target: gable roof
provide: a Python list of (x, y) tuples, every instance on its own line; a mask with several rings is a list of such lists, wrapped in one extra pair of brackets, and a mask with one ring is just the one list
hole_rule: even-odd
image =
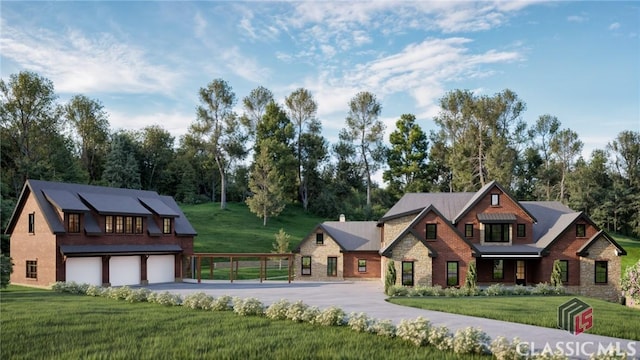
[[(29, 194), (33, 194), (39, 206), (51, 231), (55, 234), (65, 233), (65, 226), (57, 214), (59, 210), (65, 212), (85, 212), (85, 230), (87, 234), (98, 235), (102, 233), (91, 213), (91, 209), (99, 214), (108, 214), (150, 216), (154, 213), (159, 216), (175, 216), (174, 230), (177, 235), (186, 236), (194, 236), (198, 234), (186, 218), (173, 198), (169, 196), (162, 196), (153, 191), (130, 189), (124, 189), (91, 185), (31, 180), (26, 181), (13, 213), (7, 227), (6, 233), (11, 234), (26, 200)], [(140, 202), (139, 198), (153, 199), (154, 206), (149, 209)], [(147, 221), (149, 229), (151, 231), (153, 221)], [(160, 208), (160, 214), (153, 209)], [(169, 213), (176, 215), (167, 215)]]
[(497, 187), (501, 192), (507, 196), (527, 214), (531, 218), (534, 223), (538, 220), (512, 196), (511, 196), (509, 192), (502, 187), (499, 183), (494, 180), (488, 183), (484, 186), (469, 199), (468, 203), (464, 205), (462, 209), (455, 217), (451, 222), (455, 224), (459, 221), (483, 198), (487, 195), (492, 188)]
[[(320, 230), (328, 234), (338, 245), (342, 251), (378, 251), (380, 248), (380, 230), (377, 226), (377, 222), (373, 221), (350, 221), (346, 222), (334, 221), (328, 221), (317, 225), (311, 233), (304, 238)], [(302, 243), (293, 251), (299, 252)]]
[(378, 221), (381, 222), (400, 217), (419, 213), (427, 207), (434, 206), (445, 219), (452, 221), (456, 214), (460, 212), (473, 196), (475, 193), (465, 192), (460, 193), (407, 193)]
[(598, 239), (602, 237), (616, 247), (617, 249), (618, 256), (623, 255), (627, 255), (627, 252), (610, 236), (602, 230), (597, 233), (588, 241), (577, 251), (577, 255), (582, 256), (588, 256), (588, 250)]

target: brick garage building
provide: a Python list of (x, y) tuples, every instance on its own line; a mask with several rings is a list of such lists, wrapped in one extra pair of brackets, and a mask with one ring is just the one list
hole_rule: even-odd
[[(411, 286), (420, 285), (461, 286), (464, 282), (469, 263), (475, 260), (479, 285), (503, 284), (508, 285), (531, 285), (543, 282), (549, 282), (554, 262), (558, 261), (562, 270), (563, 284), (573, 293), (615, 300), (619, 297), (621, 268), (619, 256), (626, 255), (625, 250), (581, 212), (576, 212), (558, 202), (518, 202), (499, 183), (491, 182), (475, 193), (409, 193), (404, 196), (374, 225), (370, 222), (330, 222), (319, 225), (300, 245), (296, 262), (298, 278), (324, 280), (349, 278), (353, 274), (349, 259), (356, 249), (341, 244), (349, 244), (353, 237), (360, 239), (359, 249), (378, 250), (377, 254), (370, 252), (367, 261), (380, 266), (370, 277), (384, 278), (388, 261), (393, 259), (397, 274), (396, 283)], [(329, 243), (315, 241), (316, 237), (327, 237)]]
[(176, 203), (173, 198), (148, 191), (31, 180), (27, 180), (5, 232), (10, 235), (10, 249), (14, 264), (11, 282), (17, 284), (46, 287), (57, 281), (73, 281), (98, 285), (131, 285), (177, 281), (183, 277), (183, 257), (193, 254), (193, 238), (197, 234)]

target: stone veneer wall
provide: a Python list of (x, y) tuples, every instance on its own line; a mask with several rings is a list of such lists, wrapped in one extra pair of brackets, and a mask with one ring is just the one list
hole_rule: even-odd
[[(432, 286), (432, 260), (427, 249), (413, 234), (408, 234), (398, 242), (393, 248), (391, 258), (394, 262), (396, 270), (396, 285), (402, 285), (402, 261), (414, 261), (414, 285)], [(387, 269), (386, 258), (383, 262), (383, 282)]]
[[(610, 243), (602, 236), (588, 248), (589, 256), (580, 258), (580, 284), (579, 293), (582, 295), (595, 297), (613, 301), (618, 301), (621, 294), (620, 290), (621, 272), (621, 263), (620, 258), (616, 252), (616, 247)], [(605, 284), (595, 284), (595, 261), (608, 261), (608, 282)]]
[(383, 239), (382, 248), (383, 248), (393, 241), (401, 232), (405, 230), (410, 223), (414, 220), (417, 214), (415, 214), (390, 220), (384, 223), (383, 232)]
[[(343, 263), (344, 259), (339, 247), (335, 241), (326, 233), (324, 233), (324, 245), (316, 245), (316, 233), (314, 232), (304, 239), (300, 247), (300, 252), (295, 256), (294, 267), (297, 280), (301, 280), (328, 281), (343, 280), (344, 276), (343, 271), (344, 267)], [(312, 256), (311, 275), (301, 275), (301, 262), (302, 256)], [(327, 276), (327, 267), (328, 257), (337, 257), (337, 276)]]

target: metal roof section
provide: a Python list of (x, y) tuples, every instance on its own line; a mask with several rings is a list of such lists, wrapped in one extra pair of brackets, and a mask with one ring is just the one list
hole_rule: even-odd
[(84, 225), (85, 233), (90, 236), (98, 236), (103, 234), (102, 228), (100, 226), (94, 217), (89, 213), (85, 213), (83, 223), (84, 221)]
[(377, 222), (373, 221), (351, 221), (347, 222), (333, 221), (321, 223), (320, 227), (337, 242), (344, 251), (378, 251), (380, 248), (380, 230), (377, 226)]
[(47, 189), (43, 189), (42, 191), (47, 200), (51, 203), (57, 208), (64, 212), (89, 212), (90, 210), (79, 198), (68, 191), (64, 190)]
[(152, 216), (147, 216), (146, 220), (147, 226), (147, 231), (150, 236), (155, 236), (153, 237), (161, 236), (162, 232), (159, 226), (157, 225)]
[(516, 221), (516, 215), (512, 213), (478, 213), (477, 216), (478, 220), (483, 223), (512, 223)]
[(164, 203), (164, 202), (157, 198), (139, 197), (138, 200), (147, 208), (159, 216), (166, 217), (176, 217), (180, 215)]
[(460, 212), (473, 196), (475, 194), (462, 192), (460, 193), (407, 193), (381, 218), (379, 222), (383, 222), (390, 219), (421, 212), (424, 209), (430, 206), (436, 207), (447, 220), (452, 221), (456, 214)]
[(121, 255), (125, 254), (129, 255), (146, 254), (152, 253), (159, 254), (179, 253), (183, 251), (179, 245), (173, 244), (157, 244), (153, 245), (60, 245), (60, 252), (65, 256), (85, 256), (94, 255), (117, 254)]
[(540, 258), (542, 250), (534, 245), (512, 245), (508, 246), (488, 245), (476, 245), (481, 258)]
[(98, 193), (84, 193), (77, 193), (83, 199), (94, 209), (100, 214), (111, 215), (149, 215), (152, 213), (146, 208), (135, 198), (128, 196)]
[(174, 232), (179, 236), (196, 236), (197, 232), (196, 231), (183, 213), (179, 206), (171, 196), (159, 195), (159, 198), (171, 209), (179, 215), (174, 220)]

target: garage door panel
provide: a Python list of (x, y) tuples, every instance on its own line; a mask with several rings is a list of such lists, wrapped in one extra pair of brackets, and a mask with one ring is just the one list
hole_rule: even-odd
[(109, 269), (109, 279), (111, 286), (135, 285), (139, 285), (141, 281), (140, 265), (141, 263), (140, 256), (114, 256), (110, 258)]
[(71, 282), (73, 281), (80, 284), (84, 283), (98, 286), (102, 285), (102, 257), (70, 257), (66, 259), (65, 266), (65, 276), (66, 282)]
[(151, 255), (147, 260), (147, 279), (150, 284), (157, 283), (175, 282), (175, 255)]

